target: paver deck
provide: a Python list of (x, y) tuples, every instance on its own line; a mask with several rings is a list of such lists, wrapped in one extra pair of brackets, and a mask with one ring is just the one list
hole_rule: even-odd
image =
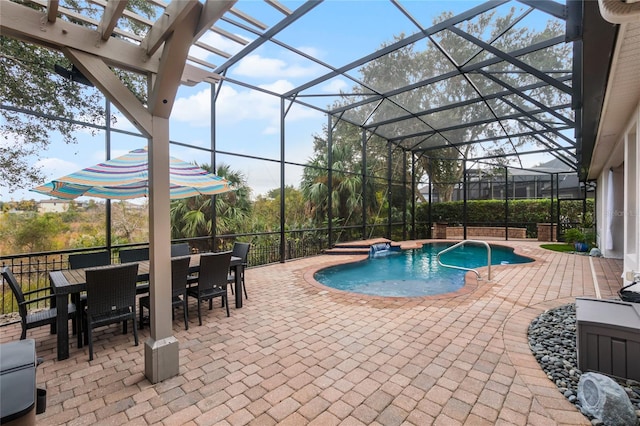
[[(44, 359), (37, 372), (38, 385), (47, 389), (47, 412), (36, 417), (42, 425), (70, 424), (257, 425), (370, 425), (438, 425), (587, 425), (591, 424), (562, 395), (542, 371), (529, 350), (526, 333), (529, 323), (544, 310), (574, 301), (576, 296), (595, 296), (594, 275), (603, 298), (613, 297), (621, 284), (622, 261), (553, 252), (539, 248), (538, 242), (512, 241), (501, 243), (512, 246), (520, 253), (537, 258), (535, 263), (492, 267), (493, 281), (477, 281), (474, 274), (467, 274), (468, 286), (454, 294), (415, 298), (390, 298), (362, 296), (328, 289), (313, 281), (314, 270), (361, 257), (326, 255), (250, 269), (245, 272), (249, 297), (241, 310), (232, 309), (230, 319), (217, 304), (212, 311), (204, 310), (203, 326), (198, 326), (194, 301), (190, 301), (190, 329), (185, 332), (180, 314), (174, 322), (175, 337), (180, 341), (180, 375), (153, 386), (144, 376), (144, 345), (134, 346), (132, 334), (123, 335), (117, 324), (95, 334), (95, 360), (88, 362), (88, 349), (72, 346), (68, 360), (55, 361), (55, 336), (49, 335), (47, 327), (29, 331), (28, 337), (36, 339), (38, 356)], [(19, 324), (1, 328), (1, 342), (19, 339)], [(140, 331), (141, 343), (148, 337), (148, 328)]]

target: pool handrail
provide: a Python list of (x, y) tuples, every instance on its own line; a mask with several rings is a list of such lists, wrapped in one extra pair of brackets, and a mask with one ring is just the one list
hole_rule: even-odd
[(444, 267), (475, 272), (479, 280), (481, 277), (480, 273), (476, 269), (463, 267), (459, 266), (446, 264), (441, 261), (440, 258), (441, 255), (453, 250), (468, 243), (478, 244), (483, 245), (487, 248), (487, 263), (488, 273), (487, 280), (491, 282), (491, 248), (489, 244), (485, 241), (477, 240), (464, 240), (451, 246), (439, 252), (436, 257), (438, 264)]

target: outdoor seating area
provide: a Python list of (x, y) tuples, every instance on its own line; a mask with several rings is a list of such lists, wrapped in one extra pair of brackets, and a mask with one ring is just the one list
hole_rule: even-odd
[[(140, 315), (140, 328), (144, 323), (143, 309), (150, 313), (151, 307), (149, 288), (150, 263), (148, 259), (148, 248), (129, 250), (134, 256), (120, 258), (120, 263), (112, 264), (104, 262), (110, 259), (109, 252), (103, 251), (91, 253), (73, 254), (69, 256), (69, 269), (56, 269), (47, 273), (51, 287), (23, 292), (21, 283), (16, 279), (10, 267), (2, 267), (2, 280), (8, 284), (17, 303), (21, 321), (20, 339), (26, 339), (28, 329), (49, 325), (51, 334), (56, 336), (57, 360), (64, 360), (70, 356), (68, 321), (72, 320), (72, 333), (77, 336), (77, 349), (82, 348), (84, 343), (89, 345), (89, 358), (93, 360), (93, 328), (122, 321), (123, 334), (127, 334), (127, 321), (132, 320), (135, 345), (138, 345), (137, 328), (137, 313)], [(213, 308), (212, 300), (218, 297), (222, 298), (222, 305), (229, 317), (228, 286), (235, 287), (235, 308), (241, 308), (244, 283), (244, 271), (249, 244), (243, 244), (242, 257), (232, 255), (232, 251), (213, 253), (196, 253), (184, 256), (173, 256), (171, 264), (172, 307), (183, 307), (184, 327), (188, 330), (188, 296), (197, 299), (198, 322), (202, 325), (200, 302), (209, 300), (209, 311)], [(180, 252), (185, 251), (185, 247), (180, 247)], [(30, 310), (32, 304), (36, 309)], [(186, 251), (190, 251), (187, 244)]]
[[(246, 270), (246, 281), (260, 284), (242, 309), (232, 309), (229, 319), (223, 309), (202, 310), (203, 326), (197, 327), (195, 299), (189, 298), (189, 330), (179, 319), (173, 322), (174, 335), (180, 342), (180, 375), (153, 386), (144, 376), (143, 346), (134, 346), (130, 335), (122, 335), (120, 327), (108, 327), (94, 333), (95, 359), (89, 363), (88, 348), (72, 349), (67, 360), (56, 361), (56, 338), (46, 327), (30, 330), (27, 337), (36, 340), (37, 355), (45, 360), (38, 368), (38, 386), (47, 390), (47, 411), (37, 418), (42, 424), (87, 423), (100, 422), (158, 424), (323, 424), (448, 424), (589, 424), (588, 420), (569, 403), (539, 367), (527, 343), (527, 328), (534, 318), (547, 309), (574, 301), (577, 296), (596, 296), (595, 282), (603, 299), (614, 297), (619, 287), (620, 261), (561, 253), (541, 249), (535, 241), (508, 242), (519, 252), (538, 260), (532, 264), (495, 267), (493, 280), (476, 282), (470, 274), (467, 286), (456, 294), (416, 298), (387, 298), (363, 296), (330, 290), (313, 281), (313, 271), (326, 266), (363, 258), (355, 255), (324, 255)], [(19, 324), (3, 328), (2, 343), (18, 339), (21, 331)], [(149, 328), (138, 330), (141, 342), (149, 338)], [(592, 261), (594, 274), (589, 273)]]

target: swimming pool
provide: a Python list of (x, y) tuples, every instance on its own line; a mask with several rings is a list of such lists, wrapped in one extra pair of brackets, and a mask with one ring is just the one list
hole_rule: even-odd
[[(406, 250), (394, 255), (367, 259), (363, 261), (335, 266), (323, 269), (314, 274), (315, 280), (329, 287), (350, 292), (372, 295), (396, 297), (410, 297), (442, 294), (456, 291), (464, 286), (465, 271), (440, 266), (436, 259), (437, 253), (454, 244), (452, 243), (432, 243), (424, 245), (422, 249)], [(465, 245), (441, 256), (442, 262), (453, 265), (474, 268), (486, 266), (487, 260), (486, 248), (482, 246)], [(515, 254), (511, 248), (492, 245), (492, 265), (524, 263), (534, 261), (529, 258)]]

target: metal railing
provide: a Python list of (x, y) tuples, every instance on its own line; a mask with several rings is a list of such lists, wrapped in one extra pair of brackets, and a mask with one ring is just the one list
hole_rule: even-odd
[[(37, 293), (33, 296), (44, 295), (44, 291), (49, 291), (49, 273), (56, 270), (65, 270), (70, 268), (68, 258), (70, 254), (103, 250), (107, 250), (107, 247), (93, 247), (89, 249), (78, 249), (46, 252), (28, 253), (5, 256), (0, 257), (0, 267), (8, 266), (22, 287), (23, 291), (42, 290), (42, 294)], [(277, 263), (281, 261), (281, 244), (278, 232), (272, 236), (267, 234), (255, 235), (228, 235), (217, 237), (218, 250), (231, 250), (234, 241), (251, 242), (251, 247), (247, 258), (248, 267)], [(297, 259), (317, 255), (329, 247), (326, 238), (318, 237), (316, 233), (297, 231), (290, 231), (285, 242), (285, 260)], [(18, 308), (16, 300), (8, 284), (1, 278), (0, 283), (0, 315), (17, 312)], [(147, 246), (147, 244), (129, 244), (111, 248), (111, 263), (118, 263), (118, 253), (121, 249), (126, 248)], [(199, 252), (198, 246), (204, 246), (199, 239), (192, 240), (181, 240), (181, 242), (189, 242), (192, 248)], [(47, 302), (42, 302), (36, 307), (43, 308), (47, 307)], [(0, 321), (3, 326), (7, 321)]]
[(466, 244), (475, 244), (484, 245), (487, 250), (487, 263), (488, 273), (487, 280), (490, 281), (491, 279), (491, 247), (487, 242), (478, 240), (464, 240), (449, 247), (439, 252), (436, 257), (438, 264), (445, 267), (462, 270), (471, 271), (475, 273), (479, 279), (481, 277), (480, 273), (476, 269), (463, 267), (455, 265), (451, 265), (443, 263), (440, 259), (441, 255), (442, 255)]

